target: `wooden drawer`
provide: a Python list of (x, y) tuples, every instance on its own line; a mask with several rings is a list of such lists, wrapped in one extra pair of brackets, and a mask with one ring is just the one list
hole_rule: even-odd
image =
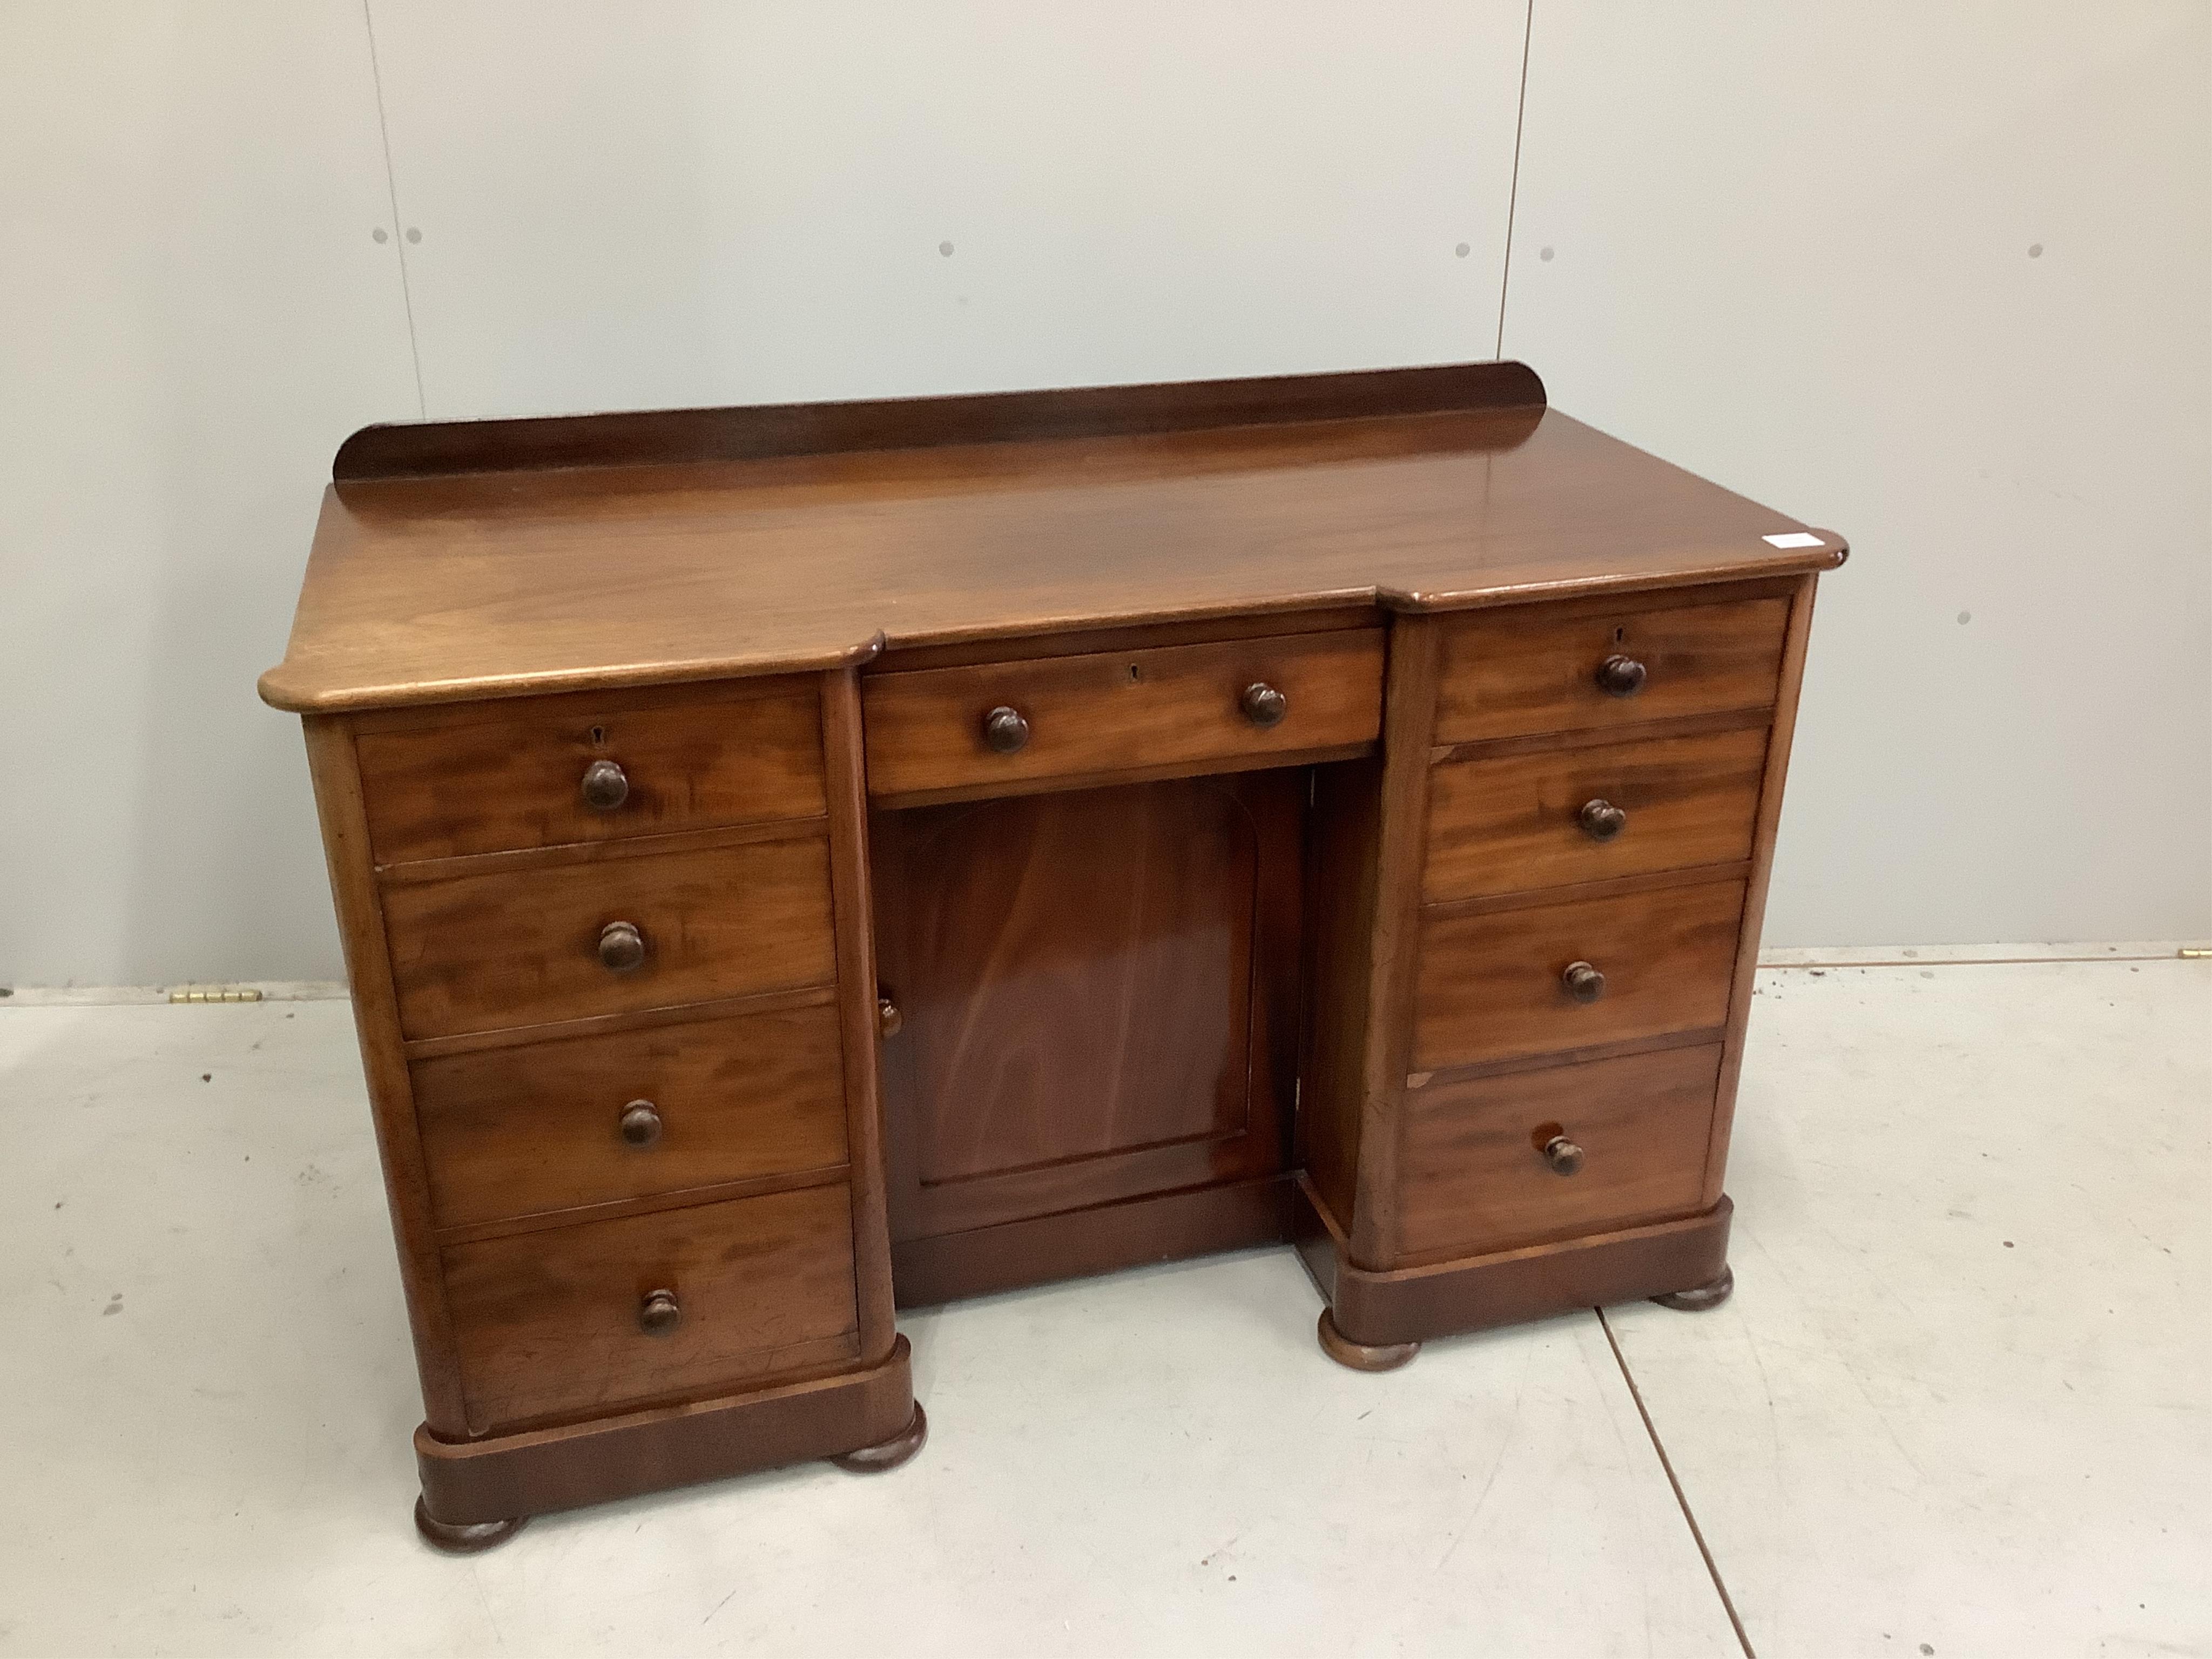
[[(804, 836), (682, 853), (601, 857), (534, 868), (387, 883), (383, 897), (402, 1026), (408, 1037), (437, 1036), (696, 1002), (720, 997), (826, 983), (832, 978), (830, 876), (825, 842)], [(638, 928), (645, 945), (643, 963), (628, 971), (611, 971), (600, 957), (603, 929), (624, 921)]]
[(1511, 755), (1440, 765), (1431, 774), (1424, 894), (1431, 901), (1468, 898), (1749, 859), (1768, 735), (1762, 726), (1698, 736)]
[[(848, 1192), (840, 1184), (510, 1236), (448, 1248), (444, 1254), (447, 1301), (454, 1322), (468, 1422), (477, 1431), (735, 1389), (771, 1375), (848, 1362), (859, 1357)], [(655, 1335), (643, 1329), (640, 1314), (653, 1291), (672, 1292), (679, 1316), (672, 1328)]]
[[(1745, 889), (1739, 879), (1476, 914), (1425, 915), (1416, 1013), (1413, 1069), (1418, 1073), (1720, 1027), (1726, 1017)], [(1604, 976), (1603, 993), (1592, 1001), (1578, 1001), (1566, 990), (1562, 973), (1577, 962), (1594, 965)]]
[[(1355, 751), (1376, 741), (1382, 713), (1382, 633), (1380, 629), (1356, 629), (878, 675), (863, 683), (869, 784), (872, 795), (919, 798), (1208, 763), (1223, 770), (1285, 763), (1318, 750)], [(1017, 711), (1028, 735), (1012, 752), (998, 752), (986, 741), (986, 719), (1000, 707)], [(1271, 686), (1286, 700), (1275, 724), (1260, 725), (1241, 706), (1249, 687)]]
[[(1723, 1049), (1715, 1044), (1446, 1084), (1407, 1092), (1401, 1249), (1405, 1257), (1431, 1260), (1621, 1227), (1695, 1211), (1699, 1205)], [(1554, 1136), (1565, 1137), (1580, 1153), (1578, 1167), (1564, 1175), (1544, 1153)], [(1574, 1164), (1562, 1146), (1559, 1168)]]
[(848, 1154), (837, 1010), (829, 1006), (692, 1022), (459, 1054), (419, 1061), (411, 1068), (415, 1100), (437, 1224), (448, 1228), (844, 1164)]
[[(1480, 612), (1455, 622), (1444, 635), (1435, 740), (1449, 744), (1515, 735), (1613, 726), (1711, 712), (1771, 707), (1777, 693), (1789, 601), (1772, 598), (1657, 608), (1513, 607)], [(1600, 686), (1600, 669), (1615, 656), (1642, 666), (1642, 683), (1629, 695), (1614, 695)]]
[[(824, 807), (818, 694), (811, 680), (597, 696), (561, 696), (476, 705), (406, 717), (420, 724), (398, 725), (398, 717), (371, 717), (357, 733), (356, 747), (374, 860), (389, 863), (823, 815)], [(619, 769), (619, 803), (595, 808), (584, 796), (586, 770), (602, 761)]]

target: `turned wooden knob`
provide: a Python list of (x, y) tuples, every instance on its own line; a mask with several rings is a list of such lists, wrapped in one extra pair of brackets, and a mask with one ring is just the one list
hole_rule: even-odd
[(887, 1038), (893, 1036), (903, 1027), (903, 1014), (889, 995), (879, 995), (878, 1007), (879, 1032), (882, 1036)]
[(1586, 1004), (1594, 1002), (1602, 996), (1606, 988), (1606, 975), (1589, 962), (1578, 960), (1569, 963), (1561, 975), (1561, 983), (1567, 994), (1576, 1001)]
[(1593, 799), (1583, 805), (1578, 814), (1578, 823), (1583, 832), (1595, 841), (1607, 842), (1619, 836), (1626, 826), (1626, 815), (1624, 810), (1602, 799)]
[(639, 927), (626, 920), (605, 924), (598, 940), (598, 954), (604, 966), (611, 971), (620, 973), (634, 970), (643, 963), (646, 952), (645, 943)]
[(1246, 688), (1240, 697), (1240, 709), (1250, 723), (1262, 729), (1272, 728), (1281, 722), (1287, 712), (1287, 697), (1282, 691), (1263, 682), (1255, 682)]
[(1031, 731), (1026, 719), (1018, 709), (1002, 705), (993, 708), (985, 716), (982, 724), (983, 739), (988, 748), (1000, 755), (1011, 755), (1021, 750), (1029, 739)]
[(1617, 653), (1607, 657), (1598, 665), (1595, 678), (1599, 688), (1610, 696), (1624, 697), (1636, 694), (1644, 683), (1648, 672), (1643, 663), (1629, 656)]
[(600, 811), (611, 811), (622, 805), (627, 799), (629, 786), (626, 774), (619, 764), (611, 760), (599, 759), (591, 763), (583, 772), (580, 787), (582, 796), (587, 805)]
[(664, 1335), (672, 1332), (682, 1320), (682, 1311), (675, 1291), (660, 1288), (649, 1292), (641, 1301), (638, 1315), (640, 1330), (649, 1335)]
[(629, 1103), (619, 1115), (618, 1125), (622, 1139), (631, 1146), (641, 1148), (653, 1145), (660, 1138), (663, 1129), (663, 1121), (654, 1103), (651, 1100), (637, 1099)]
[(1583, 1167), (1584, 1153), (1581, 1146), (1564, 1133), (1552, 1136), (1541, 1148), (1542, 1155), (1550, 1168), (1561, 1176), (1571, 1176)]

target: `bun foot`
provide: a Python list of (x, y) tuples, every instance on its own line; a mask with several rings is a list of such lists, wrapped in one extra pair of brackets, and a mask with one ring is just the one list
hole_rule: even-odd
[(1330, 1310), (1325, 1308), (1320, 1316), (1316, 1332), (1321, 1347), (1331, 1358), (1349, 1368), (1367, 1372), (1388, 1371), (1403, 1366), (1413, 1358), (1422, 1346), (1417, 1341), (1375, 1346), (1363, 1345), (1351, 1341), (1337, 1329)]
[(927, 1437), (927, 1420), (921, 1405), (917, 1401), (910, 1423), (896, 1436), (879, 1443), (832, 1457), (830, 1461), (841, 1468), (855, 1473), (882, 1473), (896, 1468), (910, 1459), (921, 1449)]
[(509, 1540), (526, 1524), (527, 1516), (519, 1516), (487, 1522), (455, 1524), (438, 1521), (428, 1514), (422, 1499), (419, 1496), (414, 1509), (415, 1523), (422, 1538), (439, 1551), (454, 1554), (471, 1554), (489, 1550)]
[(1728, 1299), (1734, 1288), (1733, 1271), (1724, 1266), (1719, 1276), (1704, 1285), (1650, 1298), (1658, 1304), (1688, 1313), (1704, 1311), (1717, 1306)]

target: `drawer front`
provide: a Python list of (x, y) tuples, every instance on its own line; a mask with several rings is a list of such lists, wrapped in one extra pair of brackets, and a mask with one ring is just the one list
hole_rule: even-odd
[(1768, 735), (1765, 726), (1740, 731), (1451, 763), (1435, 768), (1432, 775), (1424, 892), (1430, 901), (1475, 897), (1749, 859)]
[[(444, 1258), (469, 1423), (477, 1431), (661, 1401), (732, 1391), (763, 1377), (858, 1358), (856, 1304), (848, 1190), (840, 1184), (522, 1234), (448, 1248)], [(676, 1308), (672, 1326), (649, 1332), (642, 1317), (655, 1291), (671, 1294)]]
[(1723, 1050), (1716, 1044), (1430, 1086), (1407, 1094), (1401, 1249), (1407, 1257), (1433, 1259), (1607, 1230), (1692, 1212), (1698, 1207)]
[[(863, 684), (870, 793), (880, 796), (926, 794), (1215, 762), (1262, 766), (1273, 757), (1370, 744), (1379, 736), (1383, 639), (1380, 629), (1358, 629), (879, 675)], [(1012, 709), (1023, 724), (1000, 739), (1016, 747), (994, 749), (986, 723), (999, 708)], [(1246, 710), (1247, 693), (1254, 687), (1270, 688), (1282, 697), (1279, 711), (1265, 697)]]
[[(1745, 885), (1732, 880), (1469, 915), (1425, 916), (1414, 1042), (1414, 1070), (1427, 1071), (1643, 1039), (1684, 1030), (1718, 1028), (1725, 1021)], [(1587, 1002), (1571, 995), (1563, 976), (1576, 963), (1589, 964), (1603, 975), (1602, 992)]]
[(611, 700), (565, 696), (485, 705), (441, 714), (421, 728), (362, 730), (356, 740), (374, 856), (380, 864), (819, 816), (825, 811), (818, 698), (813, 684), (785, 684), (773, 692), (743, 687)]
[[(692, 1003), (709, 999), (830, 982), (833, 973), (827, 843), (811, 836), (678, 854), (597, 858), (550, 867), (388, 884), (383, 896), (402, 1026), (408, 1037), (437, 1036)], [(625, 972), (609, 968), (601, 956), (605, 930), (625, 921), (639, 931), (643, 962)]]
[[(1653, 609), (1559, 613), (1540, 607), (1513, 607), (1480, 613), (1455, 622), (1444, 637), (1436, 732), (1437, 742), (1452, 744), (1509, 736), (1606, 727), (1705, 713), (1771, 707), (1777, 694), (1789, 601), (1777, 598)], [(1615, 658), (1641, 672), (1621, 669), (1608, 691), (1600, 676)]]
[(411, 1068), (415, 1100), (437, 1224), (459, 1226), (844, 1164), (848, 1157), (837, 1010), (827, 1006), (476, 1051), (419, 1061)]

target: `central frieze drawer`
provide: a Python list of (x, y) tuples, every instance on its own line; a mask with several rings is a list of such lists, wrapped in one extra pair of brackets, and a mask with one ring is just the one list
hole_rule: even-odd
[(848, 1192), (840, 1184), (515, 1235), (449, 1248), (444, 1254), (447, 1301), (453, 1316), (470, 1424), (477, 1431), (744, 1387), (761, 1377), (849, 1362), (859, 1355)]
[(918, 798), (1076, 779), (1201, 765), (1224, 769), (1270, 765), (1320, 750), (1352, 750), (1376, 742), (1382, 720), (1382, 631), (1364, 629), (875, 675), (863, 684), (869, 790), (875, 796)]
[(1419, 1073), (1588, 1048), (1722, 1026), (1727, 1016), (1745, 884), (1731, 880), (1470, 915), (1431, 912), (1424, 916), (1413, 1065)]
[(417, 1061), (412, 1068), (414, 1095), (437, 1224), (455, 1227), (842, 1165), (848, 1154), (837, 1010), (829, 1006), (697, 1021), (479, 1050)]
[(413, 1039), (638, 1011), (829, 981), (833, 973), (829, 861), (823, 840), (805, 836), (683, 853), (601, 857), (533, 869), (390, 882), (383, 896), (402, 1028)]

